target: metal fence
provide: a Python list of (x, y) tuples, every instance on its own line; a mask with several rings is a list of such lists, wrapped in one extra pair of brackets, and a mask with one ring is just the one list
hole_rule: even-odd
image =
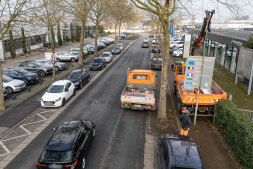
[(248, 115), (252, 123), (253, 123), (253, 111), (251, 110), (247, 110), (239, 109), (239, 110)]

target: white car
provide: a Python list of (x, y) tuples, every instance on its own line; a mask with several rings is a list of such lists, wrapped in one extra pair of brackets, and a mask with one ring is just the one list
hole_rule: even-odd
[(112, 53), (110, 52), (104, 52), (98, 57), (104, 59), (105, 59), (106, 62), (109, 63), (112, 61)]
[(19, 92), (20, 91), (24, 90), (26, 86), (25, 82), (21, 80), (13, 79), (7, 76), (3, 75), (2, 74), (3, 86), (6, 89), (7, 93)]
[(65, 102), (72, 96), (75, 95), (75, 87), (73, 83), (71, 81), (67, 80), (60, 80), (55, 82), (47, 89), (47, 90), (45, 94), (42, 96), (41, 101), (41, 106), (44, 107), (57, 107), (64, 106)]
[(170, 48), (179, 47), (183, 47), (184, 46), (184, 42), (182, 41), (175, 41), (171, 43), (170, 44)]
[(124, 44), (120, 43), (115, 46), (118, 46), (121, 50), (122, 52), (123, 48), (123, 45)]
[(158, 39), (153, 39), (152, 42), (152, 44), (158, 44)]
[(56, 61), (59, 61), (57, 62), (62, 61), (72, 61), (73, 62), (78, 61), (79, 57), (79, 55), (75, 55), (70, 52), (57, 52), (56, 54), (55, 52)]
[(177, 57), (183, 57), (183, 50), (180, 48), (179, 48), (173, 52), (172, 55), (172, 56)]
[(144, 38), (144, 42), (149, 42), (149, 38)]

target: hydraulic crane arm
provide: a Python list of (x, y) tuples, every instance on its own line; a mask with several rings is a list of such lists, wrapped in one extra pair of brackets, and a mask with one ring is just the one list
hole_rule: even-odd
[(209, 11), (206, 10), (205, 13), (206, 11), (206, 17), (204, 19), (202, 27), (197, 39), (195, 40), (194, 41), (192, 45), (191, 54), (191, 56), (194, 56), (195, 52), (196, 49), (201, 47), (202, 41), (202, 40), (205, 36), (206, 32), (206, 26), (208, 26), (207, 29), (208, 32), (210, 32), (210, 26), (212, 17), (215, 12), (215, 10)]

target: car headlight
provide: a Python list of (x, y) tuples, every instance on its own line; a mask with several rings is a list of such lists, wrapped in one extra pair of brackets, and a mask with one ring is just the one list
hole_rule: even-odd
[(57, 102), (61, 100), (61, 97), (59, 97), (59, 98), (54, 101)]
[(101, 67), (103, 65), (98, 65), (98, 67)]
[(74, 85), (79, 85), (80, 82), (75, 82)]

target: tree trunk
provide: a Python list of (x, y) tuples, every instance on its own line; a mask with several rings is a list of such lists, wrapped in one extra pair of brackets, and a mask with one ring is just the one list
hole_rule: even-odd
[[(54, 43), (55, 45), (54, 39), (53, 35), (54, 37), (53, 29), (53, 25), (51, 25), (50, 28), (51, 44), (52, 52), (53, 53), (53, 57), (55, 57), (54, 54), (55, 56)], [(53, 66), (53, 72), (52, 79), (55, 80), (55, 61), (54, 59)]]
[(170, 42), (169, 31), (169, 21), (167, 21), (167, 22), (163, 24), (163, 35), (164, 39), (163, 54), (162, 56), (163, 60), (162, 64), (161, 79), (160, 96), (159, 101), (158, 114), (157, 118), (160, 119), (166, 119), (166, 107), (167, 103), (166, 94), (168, 81), (167, 80), (168, 65), (169, 57), (169, 53), (170, 45), (169, 40)]
[(83, 65), (83, 52), (84, 38), (85, 23), (85, 21), (82, 21), (81, 32), (80, 46), (80, 50), (79, 54), (80, 52), (78, 63), (79, 65)]
[(117, 33), (116, 30), (117, 32), (117, 27), (118, 21), (116, 21), (115, 26), (115, 43), (117, 39)]
[(95, 38), (95, 44), (94, 55), (96, 58), (97, 54), (97, 47), (98, 33), (98, 20), (96, 20), (96, 25)]
[(121, 26), (121, 21), (119, 24), (119, 33), (118, 35), (119, 39), (119, 43), (121, 40), (120, 32)]
[(0, 111), (4, 111), (5, 110), (5, 106), (3, 92), (3, 88), (2, 73), (2, 61), (0, 61)]

